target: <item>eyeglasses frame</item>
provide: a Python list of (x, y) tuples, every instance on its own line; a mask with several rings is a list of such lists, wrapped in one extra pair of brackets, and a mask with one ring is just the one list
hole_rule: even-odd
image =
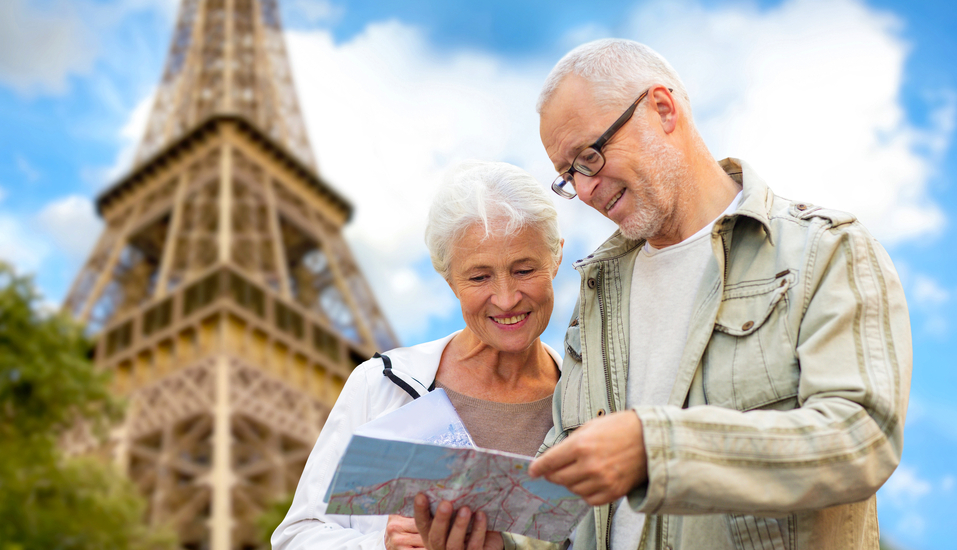
[[(603, 168), (606, 162), (602, 149), (607, 142), (618, 132), (623, 125), (631, 119), (638, 105), (654, 87), (650, 87), (642, 93), (606, 131), (591, 145), (582, 149), (576, 156), (569, 169), (558, 176), (551, 184), (552, 191), (562, 197), (570, 200), (577, 196), (574, 181), (574, 173), (578, 172), (589, 177), (597, 175)], [(590, 175), (574, 167), (579, 156), (587, 149), (594, 149), (602, 157), (602, 165)], [(565, 185), (570, 185), (576, 193), (570, 194), (564, 190)], [(673, 88), (667, 88), (669, 92), (673, 92)], [(564, 185), (560, 185), (562, 181)]]

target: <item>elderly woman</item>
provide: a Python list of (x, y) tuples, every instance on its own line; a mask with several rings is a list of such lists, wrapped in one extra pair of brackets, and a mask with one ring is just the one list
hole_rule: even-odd
[(562, 359), (539, 340), (553, 311), (553, 282), (563, 254), (555, 207), (538, 182), (519, 168), (504, 163), (474, 162), (461, 166), (439, 191), (430, 209), (426, 238), (434, 268), (443, 275), (460, 303), (466, 328), (439, 340), (386, 352), (392, 368), (387, 371), (382, 359), (374, 358), (358, 366), (349, 378), (318, 439), (305, 468), (289, 512), (271, 538), (274, 550), (311, 549), (395, 549), (420, 548), (424, 545), (412, 518), (395, 517), (326, 515), (322, 499), (352, 433), (359, 426), (392, 411), (433, 388), (444, 388), (477, 446), (534, 456), (552, 423), (551, 402)]

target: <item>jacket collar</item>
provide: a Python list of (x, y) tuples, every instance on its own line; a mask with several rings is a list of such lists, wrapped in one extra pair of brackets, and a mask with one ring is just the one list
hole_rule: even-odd
[[(458, 330), (443, 338), (414, 346), (394, 349), (383, 354), (389, 357), (392, 363), (392, 372), (411, 385), (420, 395), (428, 392), (434, 382), (443, 351), (455, 336), (462, 331)], [(544, 347), (560, 370), (562, 365), (562, 357), (552, 348), (543, 342)]]
[[(742, 199), (734, 213), (717, 220), (714, 231), (720, 230), (722, 226), (733, 227), (735, 219), (742, 216), (752, 218), (760, 223), (769, 239), (771, 235), (770, 226), (770, 213), (773, 202), (773, 196), (764, 180), (746, 163), (739, 159), (729, 157), (718, 162), (723, 170), (743, 188)], [(575, 267), (601, 261), (613, 259), (627, 254), (644, 245), (645, 240), (630, 240), (617, 229), (602, 245), (586, 258), (575, 262)]]
[(719, 222), (729, 219), (735, 219), (741, 216), (752, 218), (760, 223), (769, 239), (771, 235), (770, 222), (770, 213), (773, 203), (773, 195), (764, 180), (746, 163), (739, 159), (729, 157), (718, 162), (728, 175), (738, 183), (742, 185), (742, 200), (735, 212)]

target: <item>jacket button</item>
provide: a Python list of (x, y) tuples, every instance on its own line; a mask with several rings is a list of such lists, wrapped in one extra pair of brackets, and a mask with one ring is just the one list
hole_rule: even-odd
[(604, 409), (599, 409), (597, 413), (597, 416), (600, 417), (604, 416), (606, 413)]
[(806, 204), (797, 204), (795, 207), (796, 209), (800, 211), (804, 211), (808, 208)]
[(577, 326), (579, 323), (579, 319), (577, 316), (570, 324), (569, 326), (572, 327)]
[(596, 280), (593, 278), (589, 278), (587, 281), (587, 285), (589, 289), (594, 289), (596, 286)]
[(742, 330), (746, 331), (750, 329), (754, 326), (754, 322), (749, 320), (742, 325), (741, 330)]

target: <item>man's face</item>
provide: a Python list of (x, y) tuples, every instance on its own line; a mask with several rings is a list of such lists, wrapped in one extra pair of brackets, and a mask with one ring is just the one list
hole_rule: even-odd
[[(651, 97), (642, 101), (631, 120), (622, 127), (601, 150), (606, 163), (597, 175), (590, 177), (575, 172), (575, 188), (581, 200), (618, 225), (627, 238), (644, 239), (656, 237), (673, 216), (677, 204), (681, 156), (680, 151), (667, 144)], [(590, 83), (571, 74), (561, 84), (543, 110), (540, 122), (541, 139), (548, 155), (559, 173), (566, 171), (580, 151), (592, 144), (617, 118), (629, 105), (622, 105), (620, 110), (596, 107)]]

